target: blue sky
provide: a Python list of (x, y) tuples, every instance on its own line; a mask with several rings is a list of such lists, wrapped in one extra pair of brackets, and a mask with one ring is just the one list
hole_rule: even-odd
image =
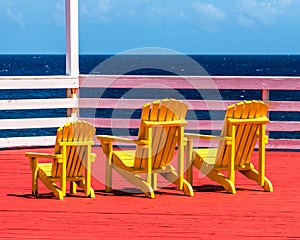
[[(165, 48), (187, 54), (287, 54), (300, 54), (300, 0), (217, 0), (213, 1), (203, 0), (79, 0), (80, 37), (80, 53), (110, 54), (118, 53), (133, 49), (146, 47)], [(65, 39), (64, 0), (0, 0), (0, 54), (15, 53), (65, 53)]]

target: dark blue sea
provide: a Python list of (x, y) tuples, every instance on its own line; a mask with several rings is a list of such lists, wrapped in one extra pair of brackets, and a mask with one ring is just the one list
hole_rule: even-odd
[[(186, 65), (187, 57), (199, 63), (207, 72), (210, 76), (300, 76), (300, 55), (190, 55), (186, 56), (180, 55), (164, 55), (160, 56), (150, 55), (130, 55), (124, 56), (118, 55), (117, 61), (122, 61), (127, 65), (133, 65), (130, 67), (137, 69), (126, 74), (160, 75), (172, 75), (172, 72), (165, 71), (161, 69), (146, 68), (138, 69), (141, 65), (146, 66), (152, 66), (154, 61), (162, 66), (169, 66), (175, 69)], [(49, 75), (60, 75), (65, 74), (65, 55), (0, 55), (0, 76)], [(110, 59), (113, 55), (80, 55), (80, 73), (85, 74), (91, 73), (96, 66)], [(118, 73), (118, 69), (114, 69), (112, 65), (99, 74), (114, 74)], [(182, 73), (189, 75), (197, 75), (197, 72), (190, 71)]]
[[(80, 74), (87, 74), (93, 73), (100, 74), (151, 75), (191, 75), (232, 76), (300, 76), (300, 55), (190, 55), (186, 56), (180, 55), (119, 55), (115, 56), (109, 55), (80, 55)], [(65, 55), (0, 55), (0, 76), (31, 76), (54, 75), (65, 75)], [(0, 90), (0, 100), (7, 99), (29, 99), (65, 97), (65, 90), (46, 90), (42, 92), (38, 90)], [(0, 119), (12, 118), (53, 117), (61, 117), (66, 115), (65, 110), (46, 110), (28, 111), (24, 110), (0, 111)], [(248, 90), (221, 90), (220, 93), (223, 99), (230, 100), (260, 99), (261, 95), (260, 91)], [(4, 130), (0, 131), (0, 137), (19, 136), (46, 135), (45, 134), (55, 135), (56, 129), (34, 129), (29, 131), (25, 130)], [(291, 92), (281, 91), (271, 91), (270, 96), (270, 100), (289, 100), (300, 101), (300, 91)], [(299, 113), (282, 112), (276, 114), (270, 113), (271, 120), (292, 121), (296, 121), (300, 119)], [(116, 89), (106, 92), (106, 97), (121, 98), (129, 89)], [(300, 133), (273, 133), (275, 138), (300, 138)], [(96, 115), (104, 117), (110, 117), (112, 113), (113, 109), (107, 109), (96, 112)], [(186, 90), (180, 93), (187, 99), (193, 99), (195, 95), (192, 91)], [(199, 119), (209, 119), (209, 114), (203, 110), (196, 114)], [(191, 61), (198, 64), (204, 69), (200, 72), (191, 67)], [(109, 133), (109, 129), (97, 129), (97, 133), (105, 134)], [(139, 118), (139, 112), (137, 111), (132, 118)], [(119, 112), (116, 116), (121, 117), (126, 113)], [(150, 99), (152, 95), (151, 91), (146, 93)], [(82, 114), (88, 114), (83, 111)], [(127, 66), (124, 68), (119, 66)]]

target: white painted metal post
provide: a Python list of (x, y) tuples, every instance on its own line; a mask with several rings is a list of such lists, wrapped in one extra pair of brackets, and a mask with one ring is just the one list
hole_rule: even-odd
[(78, 31), (79, 26), (78, 21), (79, 21), (78, 12), (78, 0), (65, 0), (65, 4), (66, 26), (66, 74), (70, 76), (78, 77), (79, 73), (79, 33), (78, 35), (79, 29)]

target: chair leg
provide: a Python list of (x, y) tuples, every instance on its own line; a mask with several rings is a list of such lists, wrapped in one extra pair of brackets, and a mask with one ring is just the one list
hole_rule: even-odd
[(38, 171), (39, 170), (36, 169), (32, 170), (32, 194), (33, 196), (37, 196), (38, 194)]
[(186, 179), (192, 186), (193, 182), (193, 166), (192, 165), (188, 167), (186, 171)]
[(76, 194), (77, 190), (76, 187), (77, 189), (76, 185), (77, 186), (75, 182), (73, 181), (71, 181), (70, 184), (70, 193), (72, 194)]
[(57, 198), (61, 200), (64, 199), (64, 195), (62, 191), (59, 189), (55, 183), (49, 181), (46, 174), (42, 171), (39, 171), (39, 177), (40, 179), (48, 189), (52, 191)]
[[(258, 171), (253, 168), (251, 168), (247, 170), (242, 170), (240, 171), (243, 175), (259, 184), (259, 175)], [(269, 192), (273, 192), (273, 187), (271, 182), (268, 178), (264, 177), (264, 185), (262, 187), (265, 191)]]
[[(174, 170), (173, 170), (169, 172), (161, 172), (160, 175), (162, 176), (170, 182), (171, 182), (177, 185), (178, 187), (179, 178), (177, 172)], [(187, 180), (183, 179), (183, 189), (182, 189), (185, 195), (190, 196), (194, 196), (194, 192), (192, 186)]]
[(150, 184), (138, 175), (131, 172), (125, 171), (115, 167), (114, 169), (123, 177), (130, 183), (137, 187), (138, 188), (144, 193), (146, 197), (150, 198), (154, 198), (155, 197), (153, 188), (152, 187)]
[(185, 195), (190, 196), (194, 196), (194, 192), (192, 186), (187, 180), (183, 179), (183, 191)]
[(105, 184), (105, 191), (108, 192), (112, 192), (112, 164), (107, 158), (106, 163), (106, 169)]
[(32, 172), (32, 194), (33, 196), (37, 196), (38, 194), (38, 174), (37, 159), (35, 158), (30, 158), (30, 165)]
[(196, 158), (193, 163), (193, 167), (194, 165), (200, 171), (213, 181), (217, 182), (218, 183), (223, 186), (225, 190), (229, 193), (236, 194), (236, 191), (234, 183), (229, 179), (215, 169), (214, 170), (214, 166), (206, 164), (203, 164), (203, 161), (198, 158)]
[(236, 190), (234, 185), (232, 181), (231, 181), (222, 174), (217, 171), (214, 169), (207, 173), (207, 177), (223, 186), (228, 193), (236, 194)]
[(93, 198), (95, 198), (95, 195), (94, 190), (91, 186), (90, 189), (90, 193), (89, 191), (88, 197)]
[(84, 189), (86, 195), (91, 198), (95, 198), (95, 196), (94, 189), (91, 187), (89, 187), (89, 191), (86, 191), (87, 187), (84, 181), (85, 180), (79, 180), (81, 181), (76, 181), (76, 183), (80, 188)]
[(192, 186), (193, 184), (193, 155), (192, 146), (193, 148), (192, 140), (188, 141), (187, 140), (186, 153), (186, 179)]
[(157, 190), (157, 173), (152, 173), (152, 178), (151, 176), (152, 183), (153, 184), (151, 184), (154, 191)]

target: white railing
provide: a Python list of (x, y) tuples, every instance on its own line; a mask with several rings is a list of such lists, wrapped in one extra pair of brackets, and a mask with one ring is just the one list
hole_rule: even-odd
[[(224, 100), (217, 94), (219, 90), (258, 90), (260, 94), (259, 98), (269, 104), (269, 113), (283, 112), (300, 113), (300, 101), (283, 101), (269, 100), (269, 95), (270, 91), (281, 91), (300, 90), (300, 77), (235, 77), (229, 76), (223, 77), (191, 76), (110, 76), (88, 75), (80, 75), (80, 82), (81, 92), (83, 88), (92, 89), (100, 88), (105, 89), (138, 89), (136, 92), (140, 91), (142, 96), (144, 91), (151, 89), (159, 89), (163, 88), (170, 91), (176, 95), (176, 90), (186, 90), (197, 89), (203, 95), (210, 97), (205, 91), (213, 89), (216, 99), (206, 99), (202, 100), (194, 99), (182, 99), (189, 104), (189, 110), (224, 111), (227, 106), (242, 100)], [(111, 109), (128, 110), (132, 112), (148, 102), (160, 97), (156, 95), (146, 99), (140, 96), (136, 99), (133, 94), (125, 94), (123, 98), (103, 98), (98, 95), (98, 99), (85, 97), (80, 99), (79, 104), (81, 108)], [(96, 127), (109, 129), (128, 128), (139, 128), (139, 120), (117, 117), (107, 118), (98, 116), (93, 119), (87, 119), (95, 124)], [(267, 126), (268, 133), (277, 132), (288, 132), (292, 135), (297, 132), (300, 133), (300, 119), (296, 121), (276, 121), (271, 118), (271, 122)], [(188, 119), (189, 124), (186, 128), (187, 131), (212, 130), (221, 130), (223, 122), (223, 118), (219, 120), (214, 120)], [(280, 139), (270, 138), (268, 148), (273, 149), (300, 149), (300, 139), (289, 138)], [(168, 97), (168, 95), (164, 95), (163, 97)]]
[[(66, 116), (60, 117), (35, 117), (1, 118), (0, 123), (0, 131), (24, 129), (29, 130), (39, 128), (45, 129), (50, 128), (57, 128), (78, 115), (78, 107), (82, 112), (87, 109), (92, 109), (92, 112), (110, 110), (122, 112), (127, 110), (130, 114), (147, 102), (163, 97), (176, 97), (181, 90), (186, 91), (196, 89), (202, 94), (206, 95), (207, 90), (218, 92), (218, 90), (259, 90), (261, 99), (268, 103), (270, 112), (285, 112), (300, 113), (300, 101), (283, 101), (269, 100), (269, 92), (275, 90), (289, 91), (294, 90), (300, 90), (300, 77), (240, 77), (172, 76), (112, 76), (90, 75), (80, 75), (78, 79), (73, 77), (63, 76), (27, 77), (0, 77), (0, 90), (30, 90), (34, 89), (42, 92), (49, 89), (66, 89), (66, 98), (12, 99), (0, 100), (0, 111), (52, 109), (67, 109)], [(82, 116), (87, 120), (93, 123), (98, 129), (99, 134), (103, 129), (116, 129), (139, 128), (139, 118), (132, 119), (126, 115), (118, 116), (100, 116), (96, 114), (92, 116)], [(186, 98), (181, 100), (188, 102), (190, 112), (197, 111), (218, 111), (222, 113), (227, 106), (240, 100), (236, 99), (224, 100), (217, 94), (216, 100), (212, 97), (208, 99)], [(31, 146), (50, 146), (54, 144), (55, 136), (20, 136), (0, 138), (0, 148)], [(300, 119), (295, 121), (276, 121), (271, 118), (271, 122), (267, 126), (268, 133), (279, 132), (300, 133)], [(190, 118), (186, 131), (213, 130), (221, 129), (222, 119), (215, 120)], [(280, 139), (271, 138), (268, 145), (269, 149), (300, 149), (300, 140), (292, 138)], [(108, 96), (104, 95), (105, 90), (116, 91), (122, 89), (125, 94), (121, 96), (112, 94)], [(163, 95), (151, 95), (143, 94), (149, 90), (153, 91), (159, 93), (162, 89), (166, 90)], [(84, 95), (85, 90), (101, 89), (96, 95)], [(78, 95), (83, 96), (78, 99)]]
[[(79, 86), (77, 77), (75, 78), (64, 76), (49, 76), (45, 77), (0, 77), (0, 90), (35, 90), (41, 92), (40, 96), (43, 96), (43, 91), (51, 89), (65, 89), (66, 93), (64, 98), (45, 99), (41, 98), (37, 99), (10, 99), (0, 100), (0, 111), (24, 110), (57, 109), (67, 109), (65, 117), (55, 117), (47, 116), (40, 118), (19, 117), (15, 119), (4, 118), (0, 119), (0, 130), (11, 130), (26, 129), (30, 131), (30, 129), (51, 128), (57, 128), (70, 120), (70, 119), (76, 111), (78, 102), (76, 97), (76, 92)], [(26, 146), (49, 146), (54, 144), (55, 136), (33, 136), (24, 137), (20, 136), (12, 137), (5, 137), (0, 138), (0, 148), (4, 148)]]

